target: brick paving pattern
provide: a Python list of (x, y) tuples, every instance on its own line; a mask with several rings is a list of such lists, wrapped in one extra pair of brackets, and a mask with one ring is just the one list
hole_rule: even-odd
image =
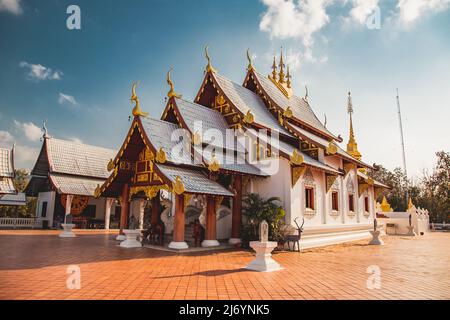
[[(241, 269), (253, 259), (252, 251), (232, 250), (199, 253), (179, 254), (146, 248), (126, 249), (119, 247), (113, 233), (104, 231), (88, 232), (77, 231), (78, 237), (62, 239), (57, 237), (58, 231), (0, 231), (0, 299), (450, 299), (450, 233), (431, 233), (421, 237), (411, 238), (396, 236), (384, 237), (386, 246), (369, 246), (363, 241), (307, 250), (301, 253), (283, 252), (274, 254), (274, 258), (286, 269), (273, 273), (260, 273)], [(69, 265), (79, 265), (81, 272), (81, 289), (67, 289), (66, 282), (69, 276), (66, 272)], [(366, 272), (370, 265), (379, 265), (381, 272), (381, 289), (367, 289), (367, 280), (370, 274)]]

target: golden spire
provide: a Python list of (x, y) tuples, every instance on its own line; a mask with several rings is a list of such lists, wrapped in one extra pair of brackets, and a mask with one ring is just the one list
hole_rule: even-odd
[(413, 208), (414, 206), (413, 202), (412, 201), (411, 197), (409, 197), (408, 206), (407, 210), (408, 209), (409, 210)]
[(132, 86), (132, 95), (130, 99), (130, 100), (135, 102), (135, 105), (132, 111), (133, 116), (141, 116), (145, 117), (149, 114), (147, 112), (143, 112), (140, 107), (139, 102), (139, 100), (136, 94), (136, 86), (137, 86), (139, 82), (134, 82)]
[(382, 201), (381, 206), (382, 212), (391, 212), (393, 211), (385, 196), (384, 195)]
[(287, 84), (287, 88), (291, 88), (291, 78), (292, 76), (290, 75), (289, 64), (287, 67), (287, 73), (286, 77), (287, 81), (286, 86)]
[(275, 80), (276, 82), (277, 78), (277, 70), (276, 59), (275, 55), (273, 59), (272, 72), (272, 76), (273, 80)]
[(252, 63), (252, 59), (248, 48), (247, 50), (247, 55), (248, 65), (247, 70), (254, 70), (253, 64)]
[(279, 73), (279, 78), (278, 82), (281, 84), (285, 83), (285, 79), (283, 78), (285, 77), (284, 70), (285, 64), (284, 66), (283, 55), (282, 49), (281, 51), (279, 65), (280, 70)]
[(170, 98), (174, 97), (177, 98), (181, 98), (181, 95), (177, 94), (174, 90), (174, 85), (171, 79), (170, 74), (172, 70), (172, 68), (171, 66), (167, 73), (166, 80), (167, 78), (167, 83), (170, 87), (170, 89), (167, 95), (169, 99)]
[(349, 140), (347, 144), (347, 152), (359, 161), (361, 158), (361, 154), (358, 150), (357, 145), (354, 134), (352, 119), (353, 110), (351, 94), (349, 91), (348, 96), (348, 102), (347, 111), (349, 115), (350, 121), (350, 125)]
[(208, 62), (206, 69), (207, 72), (213, 72), (213, 73), (217, 71), (212, 67), (211, 63), (211, 59), (208, 52), (208, 46), (205, 46), (205, 56)]

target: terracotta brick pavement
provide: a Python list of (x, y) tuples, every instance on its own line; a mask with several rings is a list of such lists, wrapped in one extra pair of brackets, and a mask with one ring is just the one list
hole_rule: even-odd
[[(300, 254), (288, 252), (276, 253), (273, 257), (286, 269), (273, 273), (259, 273), (241, 269), (253, 259), (253, 252), (242, 250), (231, 250), (200, 253), (178, 254), (153, 250), (148, 248), (126, 249), (119, 247), (112, 233), (102, 232), (79, 232), (78, 238), (64, 239), (58, 238), (56, 231), (0, 231), (0, 299), (450, 299), (450, 233), (431, 233), (421, 237), (411, 238), (395, 236), (385, 237), (386, 246), (369, 246), (363, 241), (328, 247), (306, 250)], [(81, 272), (81, 290), (66, 289), (67, 265), (79, 265)], [(366, 271), (370, 265), (378, 265), (381, 271), (381, 288), (369, 290), (365, 287), (369, 275)]]

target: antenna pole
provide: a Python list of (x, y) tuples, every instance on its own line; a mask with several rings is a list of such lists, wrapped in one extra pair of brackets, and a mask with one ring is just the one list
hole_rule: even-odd
[(408, 202), (408, 188), (407, 171), (406, 162), (405, 147), (403, 131), (402, 121), (399, 96), (398, 89), (398, 87), (396, 90), (397, 94), (396, 98), (397, 102), (398, 116), (399, 121), (400, 133), (402, 149), (403, 167), (406, 180), (405, 182), (406, 186), (405, 188), (406, 192), (406, 202)]

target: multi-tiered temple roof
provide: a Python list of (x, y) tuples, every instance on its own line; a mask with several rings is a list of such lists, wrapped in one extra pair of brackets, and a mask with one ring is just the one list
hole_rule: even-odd
[(15, 175), (14, 170), (14, 164), (13, 159), (14, 149), (8, 149), (0, 148), (0, 195), (11, 194), (18, 194), (13, 182), (13, 179)]
[(44, 138), (44, 142), (34, 167), (31, 173), (31, 179), (26, 189), (27, 196), (36, 196), (38, 192), (54, 190), (62, 194), (68, 194), (86, 196), (93, 196), (96, 186), (103, 183), (109, 176), (106, 166), (107, 162), (115, 154), (115, 150), (69, 141), (53, 138), (45, 134)]

